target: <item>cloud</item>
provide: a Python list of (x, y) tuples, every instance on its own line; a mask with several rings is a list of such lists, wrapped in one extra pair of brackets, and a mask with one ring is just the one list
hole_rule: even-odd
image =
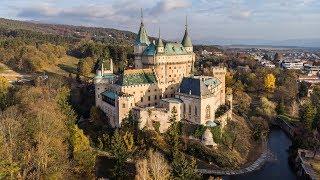
[(172, 11), (178, 9), (187, 8), (191, 6), (191, 3), (185, 0), (160, 0), (155, 6), (149, 10), (149, 14), (153, 15), (157, 15), (166, 13), (170, 11)]
[(233, 19), (235, 19), (242, 20), (249, 19), (251, 17), (252, 13), (250, 10), (245, 10), (241, 11), (237, 11), (231, 12), (233, 13), (229, 16)]

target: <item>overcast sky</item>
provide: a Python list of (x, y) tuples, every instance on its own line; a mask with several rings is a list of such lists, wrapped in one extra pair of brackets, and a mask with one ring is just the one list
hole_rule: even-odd
[(143, 8), (145, 22), (149, 35), (157, 36), (158, 27), (161, 27), (162, 37), (166, 39), (181, 39), (184, 30), (185, 16), (188, 15), (190, 31), (193, 40), (214, 39), (252, 39), (275, 40), (281, 40), (303, 38), (320, 38), (320, 0), (0, 0), (0, 16), (5, 18), (25, 20), (32, 20), (50, 23), (55, 23), (79, 25), (106, 27), (129, 30), (135, 32), (138, 30), (140, 14), (140, 8)]

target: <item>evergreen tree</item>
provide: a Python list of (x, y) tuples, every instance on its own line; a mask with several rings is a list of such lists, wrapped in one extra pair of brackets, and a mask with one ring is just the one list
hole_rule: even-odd
[(182, 152), (178, 150), (176, 150), (174, 154), (172, 165), (173, 174), (174, 178), (179, 180), (198, 179), (199, 177), (199, 176), (196, 171), (196, 163), (195, 159), (188, 160), (185, 154)]
[(127, 174), (127, 172), (125, 168), (125, 164), (127, 160), (130, 156), (130, 153), (127, 148), (126, 143), (121, 135), (118, 130), (116, 130), (112, 138), (111, 142), (110, 151), (115, 158), (116, 161), (114, 169), (112, 171), (114, 177), (117, 178), (125, 177)]
[(314, 107), (311, 103), (306, 103), (302, 108), (300, 111), (300, 120), (304, 125), (306, 129), (311, 130), (312, 130), (313, 121), (314, 121), (316, 113), (316, 111)]
[(283, 99), (282, 98), (278, 104), (277, 103), (276, 111), (278, 115), (284, 115), (285, 113), (285, 107)]

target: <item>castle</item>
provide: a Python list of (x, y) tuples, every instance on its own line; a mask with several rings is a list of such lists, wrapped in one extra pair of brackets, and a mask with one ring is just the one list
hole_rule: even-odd
[(113, 63), (110, 59), (110, 68), (106, 69), (104, 63), (101, 64), (101, 69), (97, 71), (97, 74), (94, 79), (96, 104), (106, 115), (109, 123), (114, 127), (120, 127), (123, 119), (127, 117), (130, 110), (139, 122), (141, 128), (147, 127), (151, 129), (153, 123), (158, 122), (160, 131), (163, 132), (170, 126), (169, 119), (172, 114), (172, 110), (175, 109), (178, 121), (182, 120), (190, 123), (214, 126), (218, 123), (224, 126), (226, 123), (226, 118), (231, 118), (231, 113), (223, 118), (216, 119), (215, 114), (219, 106), (227, 104), (232, 108), (232, 95), (226, 95), (225, 80), (226, 69), (222, 67), (216, 67), (212, 68), (212, 76), (193, 76), (194, 68), (195, 56), (191, 39), (189, 35), (187, 21), (186, 23), (184, 35), (181, 43), (163, 42), (160, 36), (160, 30), (157, 42), (150, 42), (147, 32), (142, 19), (139, 31), (134, 44), (134, 48), (135, 60), (134, 58), (135, 69), (126, 70), (120, 75), (113, 74)]

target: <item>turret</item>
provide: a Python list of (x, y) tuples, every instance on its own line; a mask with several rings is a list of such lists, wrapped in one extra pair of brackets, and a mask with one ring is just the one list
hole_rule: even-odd
[(158, 40), (156, 45), (157, 49), (157, 53), (163, 53), (164, 51), (164, 45), (161, 38), (160, 31), (160, 27), (159, 29), (159, 35)]
[(150, 43), (146, 29), (143, 22), (143, 14), (141, 9), (141, 22), (139, 31), (135, 41), (134, 48), (134, 53), (137, 54), (141, 54), (144, 50)]
[(191, 39), (188, 32), (188, 23), (187, 18), (186, 16), (186, 20), (185, 31), (184, 36), (182, 42), (182, 44), (185, 48), (187, 52), (193, 52), (193, 47)]

